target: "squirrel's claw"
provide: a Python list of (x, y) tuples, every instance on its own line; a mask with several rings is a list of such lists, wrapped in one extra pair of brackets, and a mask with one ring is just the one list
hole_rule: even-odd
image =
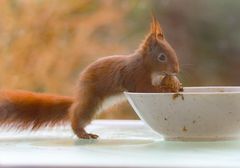
[(79, 130), (76, 134), (78, 138), (83, 139), (97, 139), (99, 136), (95, 134), (87, 133), (84, 129), (80, 129), (82, 130)]

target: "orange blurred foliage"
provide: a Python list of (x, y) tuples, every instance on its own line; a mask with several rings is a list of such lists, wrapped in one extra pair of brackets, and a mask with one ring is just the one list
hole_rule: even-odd
[(115, 53), (120, 50), (124, 50), (124, 46), (118, 44), (119, 40), (116, 34), (123, 30), (123, 25), (121, 25), (123, 17), (126, 12), (119, 12), (115, 3), (107, 0), (99, 1), (89, 1), (91, 0), (77, 1), (73, 0), (67, 1), (59, 1), (55, 0), (49, 1), (14, 1), (2, 0), (0, 6), (0, 38), (0, 70), (1, 76), (0, 81), (1, 87), (24, 89), (43, 92), (52, 92), (71, 95), (72, 89), (75, 84), (78, 75), (81, 69), (94, 60), (101, 56)]

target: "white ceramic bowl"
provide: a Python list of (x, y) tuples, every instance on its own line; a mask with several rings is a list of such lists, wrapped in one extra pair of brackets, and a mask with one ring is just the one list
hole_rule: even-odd
[(240, 87), (185, 87), (183, 94), (178, 96), (173, 93), (137, 93), (125, 92), (126, 97), (140, 118), (155, 131), (163, 136), (167, 140), (201, 141), (216, 140), (223, 140), (236, 139), (240, 138)]

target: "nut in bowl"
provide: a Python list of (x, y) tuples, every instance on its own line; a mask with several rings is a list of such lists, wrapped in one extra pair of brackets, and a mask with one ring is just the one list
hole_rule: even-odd
[(195, 141), (208, 141), (225, 140), (240, 139), (240, 87), (184, 87), (184, 92), (176, 93), (140, 93), (124, 92), (129, 102), (141, 119), (155, 131), (163, 136), (165, 140)]

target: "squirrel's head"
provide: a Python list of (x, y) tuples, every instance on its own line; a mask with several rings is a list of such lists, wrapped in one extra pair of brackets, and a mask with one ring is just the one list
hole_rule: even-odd
[(144, 64), (152, 71), (150, 72), (160, 73), (171, 74), (175, 74), (179, 72), (179, 65), (178, 58), (174, 50), (166, 40), (165, 38), (161, 27), (160, 24), (156, 18), (156, 17), (152, 16), (151, 31), (142, 45), (141, 44), (140, 50), (144, 60)]

